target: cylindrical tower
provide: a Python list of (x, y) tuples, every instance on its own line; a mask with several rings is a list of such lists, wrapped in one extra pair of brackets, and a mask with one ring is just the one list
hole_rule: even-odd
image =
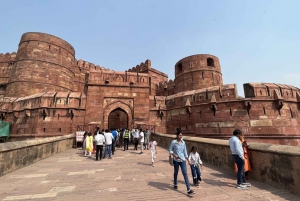
[(194, 90), (215, 86), (222, 86), (223, 84), (222, 76), (221, 71), (219, 60), (218, 58), (212, 55), (204, 54), (197, 54), (199, 55), (194, 55), (186, 57), (178, 61), (175, 66), (175, 93), (177, 93), (185, 91)]
[(30, 32), (23, 35), (20, 41), (15, 63), (10, 75), (9, 81), (7, 87), (5, 96), (12, 97), (20, 97), (48, 91), (69, 92), (73, 91), (74, 68), (75, 54), (74, 48), (67, 42), (57, 37), (43, 33)]

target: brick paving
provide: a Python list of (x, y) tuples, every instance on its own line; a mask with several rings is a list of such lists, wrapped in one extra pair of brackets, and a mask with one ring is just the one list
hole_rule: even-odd
[[(94, 155), (92, 159), (83, 157), (80, 149), (70, 149), (1, 177), (0, 178), (0, 200), (39, 200), (44, 201), (53, 200), (57, 201), (62, 200), (78, 200), (82, 201), (93, 200), (117, 201), (126, 200), (164, 200), (169, 201), (174, 200), (207, 200), (211, 201), (218, 200), (251, 200), (255, 201), (276, 200), (300, 200), (300, 196), (267, 185), (256, 181), (251, 180), (252, 186), (247, 190), (235, 189), (235, 173), (220, 169), (212, 165), (204, 164), (204, 169), (202, 175), (203, 180), (198, 188), (192, 187), (196, 193), (192, 196), (187, 195), (182, 173), (179, 173), (179, 183), (178, 190), (174, 190), (172, 185), (173, 169), (168, 163), (168, 153), (166, 149), (158, 148), (158, 154), (155, 167), (150, 166), (150, 154), (147, 150), (143, 155), (138, 154), (140, 151), (134, 151), (132, 146), (129, 150), (124, 152), (118, 149), (112, 159), (105, 159), (101, 161), (95, 161)], [(190, 182), (191, 178), (190, 168), (188, 170)]]

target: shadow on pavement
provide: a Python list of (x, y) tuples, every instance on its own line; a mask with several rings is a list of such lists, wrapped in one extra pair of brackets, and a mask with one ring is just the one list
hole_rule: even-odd
[(167, 190), (171, 190), (175, 192), (179, 193), (188, 197), (192, 197), (191, 196), (187, 194), (180, 191), (174, 189), (173, 187), (174, 186), (167, 183), (158, 182), (154, 182), (150, 181), (149, 183), (148, 181), (148, 185), (156, 188), (160, 190), (166, 191)]

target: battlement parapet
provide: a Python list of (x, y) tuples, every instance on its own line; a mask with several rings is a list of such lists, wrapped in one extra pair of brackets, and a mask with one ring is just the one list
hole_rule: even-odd
[(7, 54), (0, 53), (0, 63), (3, 63), (1, 62), (6, 63), (13, 62), (17, 59), (16, 58), (17, 53), (15, 52), (11, 52), (13, 53), (5, 53)]
[(129, 71), (127, 72), (141, 72), (151, 69), (151, 62), (148, 58), (145, 62), (141, 62), (139, 65), (135, 65), (137, 66), (127, 70)]
[[(86, 97), (83, 93), (77, 92), (47, 92), (43, 93), (40, 93), (28, 96), (18, 98), (10, 97), (3, 97), (0, 101), (0, 113), (14, 112), (18, 112), (26, 110), (29, 110), (41, 108), (64, 108), (66, 109), (71, 108), (69, 109), (76, 108), (84, 108)], [(31, 112), (27, 111), (27, 115)]]
[(171, 90), (175, 88), (175, 84), (173, 80), (171, 79), (165, 82), (160, 82), (157, 87), (157, 92), (158, 94), (163, 93), (163, 91), (167, 90)]
[(99, 70), (90, 70), (89, 80), (88, 83), (91, 84), (96, 84), (111, 85), (109, 84), (116, 85), (131, 85), (148, 86), (149, 84), (149, 75), (146, 73), (127, 72), (117, 71), (102, 68)]
[(292, 101), (297, 101), (296, 94), (300, 92), (300, 89), (296, 87), (289, 85), (274, 83), (246, 83), (243, 85), (244, 87), (245, 98), (249, 98), (270, 99), (277, 99), (279, 95), (279, 97), (285, 100)]

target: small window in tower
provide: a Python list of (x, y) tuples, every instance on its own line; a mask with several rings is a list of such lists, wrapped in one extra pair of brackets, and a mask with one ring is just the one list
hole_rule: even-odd
[(180, 62), (177, 66), (177, 71), (180, 72), (184, 69), (182, 69), (182, 64)]
[(207, 66), (210, 66), (215, 67), (214, 62), (215, 61), (211, 58), (207, 58)]
[(294, 118), (294, 116), (291, 108), (290, 107), (291, 118)]

